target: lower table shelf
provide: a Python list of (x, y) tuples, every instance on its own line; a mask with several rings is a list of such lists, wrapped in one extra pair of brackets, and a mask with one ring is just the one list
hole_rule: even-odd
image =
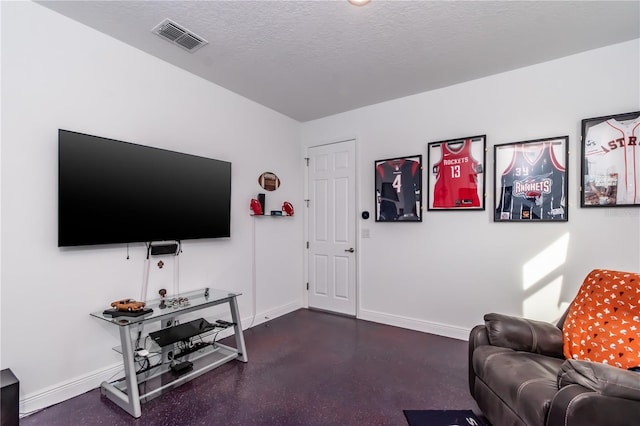
[[(203, 374), (239, 357), (238, 351), (234, 348), (222, 344), (216, 343), (193, 352), (180, 358), (180, 362), (189, 361), (193, 363), (193, 367), (182, 374), (178, 374), (173, 371), (169, 362), (164, 362), (145, 371), (137, 374), (137, 381), (138, 393), (140, 402), (146, 402), (171, 390)], [(109, 398), (109, 393), (121, 393), (129, 396), (126, 378), (115, 382), (102, 384), (102, 393)]]

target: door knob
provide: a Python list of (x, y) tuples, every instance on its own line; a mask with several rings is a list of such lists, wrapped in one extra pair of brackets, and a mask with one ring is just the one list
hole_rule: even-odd
[(346, 249), (343, 251), (353, 253), (355, 251), (354, 248), (348, 248), (350, 249)]

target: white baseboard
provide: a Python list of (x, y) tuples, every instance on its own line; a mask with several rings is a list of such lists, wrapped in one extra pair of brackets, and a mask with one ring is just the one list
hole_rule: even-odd
[(438, 323), (402, 316), (363, 309), (359, 309), (358, 318), (361, 319), (399, 327), (433, 334), (452, 338), (460, 340), (468, 341), (470, 329)]
[(32, 413), (82, 394), (98, 387), (104, 381), (114, 380), (124, 375), (123, 363), (117, 363), (112, 365), (55, 385), (51, 386), (39, 391), (27, 395), (21, 400), (19, 405), (20, 417), (23, 417)]
[(243, 330), (269, 321), (276, 318), (287, 314), (304, 307), (301, 300), (297, 300), (266, 311), (260, 312), (256, 314), (255, 319), (251, 317), (242, 320)]
[[(19, 409), (21, 418), (25, 416), (42, 409), (74, 397), (99, 387), (103, 381), (112, 381), (124, 376), (124, 370), (123, 363), (120, 362), (58, 384), (51, 386), (39, 391), (30, 394), (21, 399)], [(255, 319), (251, 316), (240, 319), (244, 329), (260, 324), (294, 311), (303, 307), (301, 301), (296, 301), (265, 311), (257, 313)], [(231, 328), (221, 332), (217, 338), (220, 339), (234, 334)], [(248, 354), (250, 357), (250, 348), (247, 348)]]

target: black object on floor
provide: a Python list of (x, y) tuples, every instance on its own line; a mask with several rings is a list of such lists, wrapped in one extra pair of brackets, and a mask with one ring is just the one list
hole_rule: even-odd
[(409, 426), (488, 426), (474, 414), (472, 410), (403, 410)]
[(19, 426), (19, 381), (10, 369), (2, 369), (0, 373), (0, 417), (2, 426)]

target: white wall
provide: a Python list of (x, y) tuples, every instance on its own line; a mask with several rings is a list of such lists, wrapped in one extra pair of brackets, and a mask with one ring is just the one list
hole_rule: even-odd
[[(303, 142), (307, 146), (341, 140), (348, 136), (357, 135), (360, 189), (358, 199), (359, 208), (373, 213), (369, 220), (359, 220), (359, 231), (369, 229), (370, 239), (359, 239), (359, 317), (465, 339), (471, 326), (481, 322), (483, 313), (494, 311), (549, 320), (559, 317), (561, 302), (570, 302), (585, 275), (594, 267), (640, 271), (640, 208), (580, 209), (578, 194), (579, 189), (580, 122), (585, 118), (640, 110), (640, 43), (636, 40), (534, 66), (363, 108), (303, 124)], [(425, 211), (422, 223), (374, 223), (374, 160), (421, 154), (426, 165), (428, 142), (469, 136), (487, 134), (487, 211)], [(494, 200), (493, 144), (569, 135), (569, 221), (565, 223), (494, 223), (492, 217)], [(423, 170), (424, 189), (428, 170)]]
[[(11, 368), (21, 382), (22, 411), (30, 411), (90, 389), (119, 370), (120, 358), (111, 348), (119, 344), (116, 328), (89, 316), (89, 312), (105, 309), (113, 299), (139, 297), (145, 251), (143, 244), (131, 245), (129, 261), (125, 245), (59, 249), (57, 245), (57, 132), (60, 128), (219, 159), (232, 162), (232, 218), (230, 239), (185, 241), (180, 259), (180, 286), (183, 291), (207, 286), (242, 292), (239, 303), (245, 326), (252, 320), (252, 247), (254, 223), (257, 259), (257, 324), (302, 306), (303, 272), (301, 253), (303, 237), (301, 216), (286, 219), (250, 218), (248, 201), (262, 191), (256, 179), (264, 171), (276, 172), (283, 182), (281, 188), (267, 195), (268, 208), (277, 210), (285, 199), (300, 207), (303, 196), (303, 165), (299, 139), (299, 123), (31, 2), (2, 2), (2, 253), (1, 368)], [(172, 261), (165, 259), (168, 265), (162, 270), (152, 266), (150, 296), (168, 283), (172, 285)]]

